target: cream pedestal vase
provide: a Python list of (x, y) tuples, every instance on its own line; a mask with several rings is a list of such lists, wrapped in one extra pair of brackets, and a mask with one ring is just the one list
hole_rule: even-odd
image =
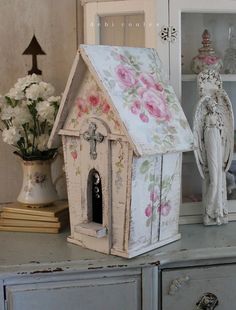
[(18, 202), (29, 205), (33, 207), (38, 207), (47, 205), (57, 200), (58, 198), (57, 193), (53, 184), (51, 176), (51, 163), (53, 162), (52, 158), (47, 160), (35, 160), (29, 161), (21, 160), (21, 163), (23, 171), (23, 179), (22, 186), (21, 190), (17, 199)]

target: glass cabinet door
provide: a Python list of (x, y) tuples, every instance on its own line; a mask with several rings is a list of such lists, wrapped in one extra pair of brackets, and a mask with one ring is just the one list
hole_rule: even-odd
[[(170, 80), (181, 102), (189, 123), (192, 127), (195, 108), (198, 100), (197, 82), (196, 84), (197, 75), (192, 72), (191, 67), (191, 62), (194, 56), (198, 55), (198, 50), (202, 45), (202, 33), (206, 28), (209, 32), (211, 41), (216, 54), (224, 61), (227, 49), (236, 42), (236, 1), (224, 0), (206, 0), (191, 1), (187, 0), (170, 0), (169, 15), (169, 25), (177, 28), (178, 36), (176, 42), (170, 44)], [(183, 201), (182, 214), (192, 216), (192, 222), (201, 222), (201, 201), (202, 191), (201, 187), (202, 181), (195, 162), (193, 151), (183, 155), (182, 190), (182, 199)], [(225, 65), (220, 71), (223, 82), (223, 86), (231, 100), (235, 116), (236, 114), (236, 71), (232, 70), (232, 73)], [(233, 219), (236, 208), (234, 199), (236, 199), (236, 189), (233, 189), (232, 193), (228, 195), (229, 212), (231, 212), (230, 219)], [(229, 170), (236, 177), (236, 155)], [(232, 67), (236, 66), (236, 55), (231, 55)], [(234, 126), (236, 129), (236, 120)]]
[[(144, 1), (142, 0), (120, 0), (122, 1), (96, 2), (86, 3), (84, 6), (84, 12), (85, 44), (101, 44), (101, 40), (107, 44), (111, 45), (113, 44), (120, 45), (125, 44), (124, 37), (131, 42), (134, 42), (135, 46), (138, 44), (147, 47), (155, 47), (155, 31), (156, 31), (155, 27), (149, 27), (149, 25), (153, 24), (155, 19), (155, 1), (149, 0)], [(137, 41), (127, 38), (132, 35), (137, 37)], [(143, 42), (140, 42), (140, 37), (144, 36)], [(117, 39), (113, 37), (117, 35)]]
[[(222, 29), (223, 25), (221, 18), (222, 15), (226, 15), (230, 19), (235, 20), (232, 14), (236, 14), (236, 1), (228, 0), (199, 0), (195, 1), (185, 0), (169, 0), (169, 24), (177, 29), (178, 39), (174, 42), (170, 44), (170, 80), (180, 100), (181, 98), (181, 92), (182, 84), (181, 86), (182, 76), (182, 59), (186, 57), (194, 57), (198, 52), (197, 48), (201, 47), (201, 37), (203, 30), (209, 27), (215, 30), (211, 37), (214, 45), (216, 41), (216, 52), (220, 44), (223, 48), (223, 41), (227, 40), (228, 29), (226, 33), (218, 32), (218, 29)], [(187, 47), (188, 55), (182, 55), (182, 51), (185, 44)], [(189, 23), (184, 24), (184, 21), (189, 14)], [(186, 30), (189, 35), (190, 36), (186, 37)], [(227, 18), (225, 21), (228, 23)], [(206, 18), (208, 14), (209, 18)], [(185, 27), (185, 32), (183, 28)]]

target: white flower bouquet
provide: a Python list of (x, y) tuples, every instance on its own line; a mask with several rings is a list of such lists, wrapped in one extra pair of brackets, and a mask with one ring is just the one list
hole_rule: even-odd
[(2, 123), (2, 135), (3, 141), (13, 146), (17, 149), (16, 153), (21, 156), (24, 160), (43, 159), (48, 159), (53, 157), (56, 153), (56, 149), (48, 149), (47, 146), (48, 141), (58, 109), (60, 100), (60, 97), (53, 96), (54, 92), (54, 88), (51, 84), (43, 82), (39, 76), (33, 74), (19, 79), (6, 95), (1, 97), (0, 104), (0, 116)]

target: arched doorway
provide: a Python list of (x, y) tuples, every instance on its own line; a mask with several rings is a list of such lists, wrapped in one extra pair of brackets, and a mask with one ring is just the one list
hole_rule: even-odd
[(87, 199), (88, 203), (89, 213), (91, 217), (91, 221), (96, 223), (103, 224), (103, 207), (102, 190), (102, 186), (101, 179), (100, 175), (96, 169), (92, 169), (89, 174), (88, 178), (87, 195)]

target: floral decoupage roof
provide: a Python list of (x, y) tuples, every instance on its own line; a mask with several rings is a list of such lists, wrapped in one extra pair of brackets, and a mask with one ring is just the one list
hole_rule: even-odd
[(136, 149), (140, 156), (191, 150), (193, 147), (193, 136), (190, 128), (181, 106), (174, 92), (165, 75), (161, 62), (155, 49), (143, 48), (115, 47), (109, 46), (81, 45), (81, 54), (85, 61), (89, 61), (95, 70), (97, 77), (105, 88), (115, 109), (119, 115)]

